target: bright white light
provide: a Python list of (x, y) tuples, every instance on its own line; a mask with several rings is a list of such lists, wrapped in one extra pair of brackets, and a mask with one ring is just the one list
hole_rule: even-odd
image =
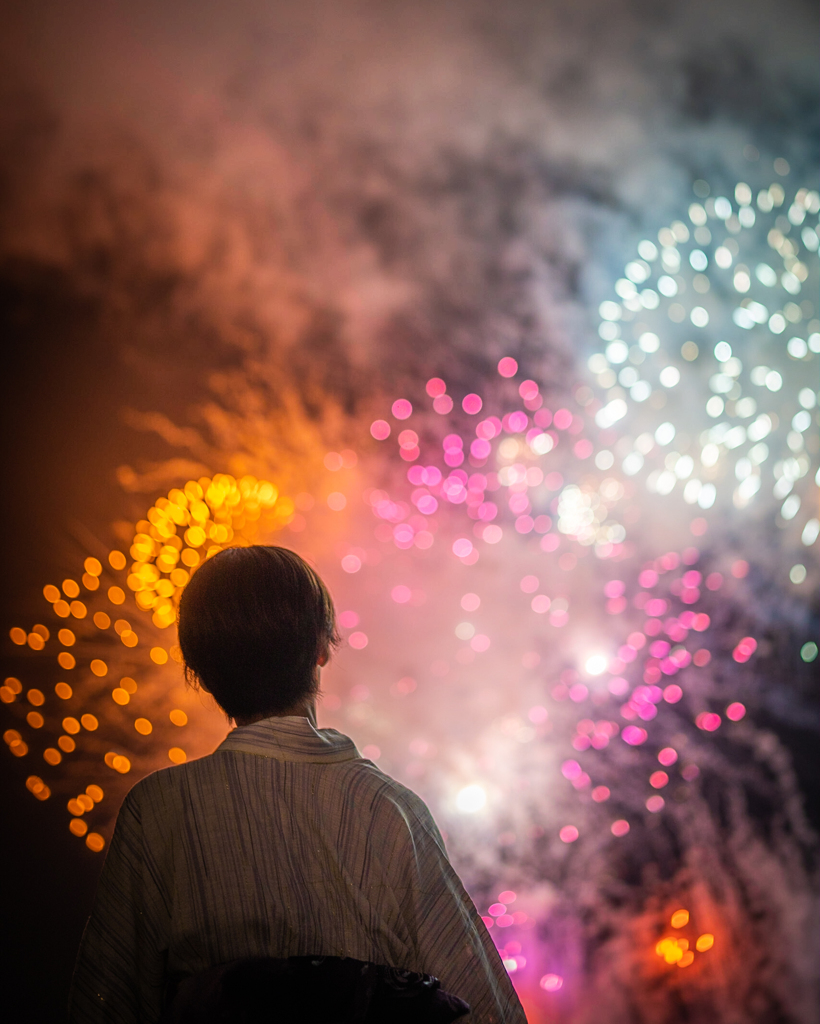
[(630, 396), (634, 401), (639, 402), (645, 401), (651, 394), (651, 385), (646, 381), (638, 380), (630, 389)]
[(613, 340), (606, 348), (606, 356), (610, 363), (617, 364), (623, 363), (626, 359), (628, 355), (628, 346), (621, 340)]
[(820, 520), (813, 518), (807, 522), (803, 530), (801, 538), (802, 542), (805, 546), (811, 546), (820, 534)]
[(610, 300), (606, 300), (599, 305), (599, 314), (602, 319), (612, 321), (621, 319), (622, 311), (619, 304)]
[(633, 476), (643, 467), (644, 463), (643, 455), (639, 452), (632, 452), (625, 457), (622, 466), (623, 472), (628, 476)]
[(708, 483), (703, 485), (698, 495), (697, 504), (703, 509), (707, 509), (713, 506), (716, 498), (716, 489), (714, 484)]
[(627, 412), (627, 404), (621, 399), (615, 399), (597, 412), (595, 418), (596, 424), (603, 429), (610, 427), (616, 422), (625, 416)]
[(659, 425), (655, 432), (655, 441), (661, 446), (668, 444), (675, 438), (676, 430), (672, 423), (667, 421)]
[(640, 257), (648, 262), (654, 261), (658, 255), (658, 250), (654, 243), (648, 240), (642, 240), (637, 246)]
[(651, 354), (658, 350), (660, 343), (659, 337), (654, 332), (644, 332), (639, 338), (638, 344), (642, 351)]
[(680, 380), (680, 372), (675, 366), (667, 366), (660, 372), (659, 379), (661, 384), (667, 388), (673, 388)]
[(730, 344), (724, 341), (719, 341), (714, 349), (714, 354), (716, 359), (721, 362), (725, 362), (732, 357), (732, 350)]
[(592, 676), (597, 676), (603, 674), (606, 670), (608, 662), (606, 656), (600, 655), (594, 655), (586, 660), (585, 667), (587, 673)]
[(774, 270), (769, 265), (761, 263), (756, 266), (755, 273), (757, 278), (765, 287), (774, 287), (777, 283), (777, 276)]
[(477, 784), (473, 784), (465, 787), (458, 792), (456, 799), (456, 806), (459, 811), (463, 813), (475, 813), (483, 808), (486, 804), (486, 793), (482, 786)]
[(808, 410), (813, 408), (816, 404), (816, 397), (814, 391), (810, 388), (802, 388), (798, 394), (798, 401), (803, 408)]
[(708, 259), (703, 251), (697, 249), (692, 251), (689, 258), (690, 264), (696, 271), (701, 272), (707, 268), (708, 264)]
[(765, 384), (768, 389), (773, 392), (779, 391), (782, 387), (783, 382), (781, 374), (775, 370), (770, 370), (765, 379)]
[(551, 450), (554, 443), (552, 437), (547, 433), (542, 433), (535, 436), (529, 444), (534, 453), (541, 455), (545, 454)]

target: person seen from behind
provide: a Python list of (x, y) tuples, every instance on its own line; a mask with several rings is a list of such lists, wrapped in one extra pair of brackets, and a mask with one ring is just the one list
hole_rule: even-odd
[(133, 786), (122, 805), (76, 965), (70, 1004), (71, 1024), (205, 1024), (210, 1021), (361, 1022), (459, 1022), (474, 1024), (526, 1024), (525, 1015), (486, 927), (448, 859), (441, 835), (423, 800), (360, 755), (352, 740), (333, 729), (318, 729), (315, 710), (321, 671), (339, 640), (331, 595), (315, 571), (296, 553), (278, 546), (252, 546), (225, 549), (199, 567), (181, 596), (178, 637), (188, 678), (212, 696), (236, 726), (211, 755), (154, 772)]

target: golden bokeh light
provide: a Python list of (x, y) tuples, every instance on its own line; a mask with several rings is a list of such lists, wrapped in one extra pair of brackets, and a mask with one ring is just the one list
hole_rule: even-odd
[(108, 556), (109, 563), (112, 568), (119, 571), (125, 568), (126, 563), (126, 559), (123, 553), (117, 550), (112, 550)]
[[(183, 664), (179, 645), (158, 643), (151, 628), (163, 630), (175, 624), (180, 596), (198, 567), (225, 547), (253, 544), (261, 532), (266, 536), (290, 522), (296, 506), (270, 482), (252, 476), (215, 475), (190, 481), (156, 500), (143, 519), (135, 523), (129, 546), (109, 551), (106, 561), (89, 554), (76, 578), (66, 578), (61, 585), (47, 584), (42, 592), (60, 626), (37, 624), (28, 630), (15, 626), (8, 635), (16, 646), (38, 652), (45, 648), (53, 632), (63, 650), (55, 651), (57, 665), (66, 672), (80, 667), (78, 683), (54, 682), (54, 695), (65, 702), (82, 698), (86, 686), (113, 674), (118, 666), (137, 675), (145, 667), (153, 674), (171, 663)], [(98, 704), (50, 720), (38, 710), (26, 711), (23, 725), (35, 730), (56, 730), (42, 754), (44, 762), (54, 769), (79, 748), (81, 757), (95, 756), (93, 741), (87, 748), (80, 738), (82, 731), (95, 732), (118, 709)], [(82, 819), (103, 797), (102, 787), (90, 780), (84, 792), (68, 800), (72, 833), (85, 838), (88, 849), (98, 853), (106, 847), (105, 836), (90, 831)], [(162, 729), (187, 727), (190, 713), (173, 706), (165, 716), (136, 717), (133, 730), (142, 737), (162, 736)], [(130, 674), (109, 690), (113, 704), (123, 708), (132, 703), (139, 686)], [(103, 756), (106, 767), (123, 776), (132, 770), (132, 753), (110, 751)], [(113, 621), (124, 650), (104, 647), (111, 639), (95, 633), (93, 656), (86, 654), (90, 623), (99, 631), (109, 630)], [(17, 728), (3, 734), (9, 751), (18, 758), (28, 755), (30, 746)], [(25, 690), (19, 680), (9, 676), (0, 688), (0, 701), (11, 706)], [(29, 775), (26, 788), (39, 800), (46, 800), (53, 791), (41, 777)], [(32, 688), (24, 693), (26, 701), (37, 709), (47, 701), (42, 689)], [(185, 764), (189, 755), (179, 746), (170, 746), (167, 757), (172, 764)], [(87, 697), (97, 701), (105, 695), (92, 686)], [(72, 617), (78, 622), (72, 630), (58, 621)], [(126, 611), (129, 594), (133, 594), (132, 615)], [(146, 695), (153, 693), (149, 677)]]
[(698, 952), (705, 952), (712, 948), (715, 942), (714, 935), (710, 933), (701, 934), (696, 941), (695, 945)]
[(671, 927), (678, 929), (683, 928), (689, 921), (690, 916), (688, 910), (684, 909), (679, 909), (673, 913), (670, 921)]
[(52, 792), (39, 776), (31, 775), (26, 780), (26, 787), (37, 799), (42, 801), (48, 799)]
[(125, 774), (129, 772), (131, 767), (131, 762), (126, 756), (118, 754), (115, 752), (111, 751), (105, 754), (105, 762), (108, 766), (121, 774)]

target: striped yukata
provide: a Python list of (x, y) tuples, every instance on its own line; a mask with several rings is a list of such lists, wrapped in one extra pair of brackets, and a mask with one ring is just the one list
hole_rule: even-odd
[(150, 774), (131, 790), (122, 806), (78, 956), (70, 1005), (71, 1024), (152, 1024), (160, 1019), (169, 983), (243, 957), (318, 955), (350, 957), (437, 976), (445, 989), (471, 1004), (470, 1024), (526, 1024), (526, 1018), (490, 936), (445, 853), (443, 841), (427, 807), (419, 797), (361, 757), (351, 739), (332, 729), (316, 729), (307, 717), (270, 718), (232, 731), (212, 755)]

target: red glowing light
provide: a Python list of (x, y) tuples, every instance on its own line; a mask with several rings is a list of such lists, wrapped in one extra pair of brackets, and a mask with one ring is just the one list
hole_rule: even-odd
[(746, 707), (741, 702), (735, 702), (726, 707), (726, 717), (732, 721), (739, 721), (746, 715)]
[(712, 732), (718, 729), (721, 724), (721, 717), (717, 714), (709, 712), (702, 712), (696, 716), (695, 723), (698, 728), (704, 731)]
[(744, 663), (749, 660), (757, 648), (757, 641), (752, 637), (744, 637), (737, 645), (734, 650), (733, 655), (734, 660), (739, 663)]
[(621, 737), (628, 745), (635, 746), (642, 744), (647, 738), (647, 731), (634, 725), (629, 725), (622, 730)]
[(563, 979), (561, 976), (554, 974), (546, 974), (540, 979), (539, 984), (542, 989), (548, 992), (557, 992), (563, 987)]
[(652, 773), (649, 780), (650, 784), (653, 788), (658, 789), (665, 787), (668, 784), (669, 778), (666, 772), (661, 771), (657, 771)]
[(405, 420), (412, 414), (412, 405), (407, 399), (398, 399), (393, 402), (391, 409), (392, 414), (396, 419)]
[(609, 799), (611, 792), (609, 788), (605, 786), (598, 786), (592, 789), (591, 794), (593, 801), (598, 802), (603, 802)]
[(661, 750), (658, 754), (658, 761), (666, 767), (668, 767), (676, 763), (678, 759), (678, 755), (674, 748), (666, 747)]

